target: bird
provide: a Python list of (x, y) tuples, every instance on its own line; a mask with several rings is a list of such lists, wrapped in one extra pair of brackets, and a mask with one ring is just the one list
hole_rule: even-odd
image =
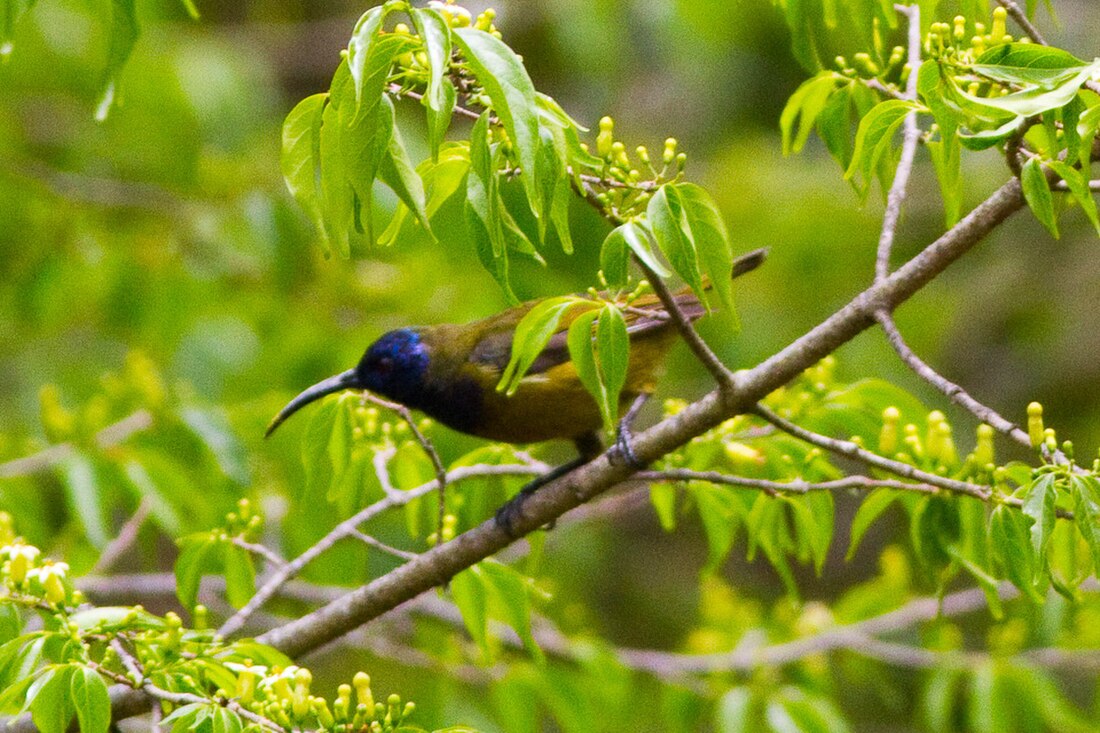
[[(400, 328), (387, 332), (371, 344), (355, 367), (312, 385), (293, 398), (272, 420), (264, 436), (269, 437), (282, 423), (305, 406), (330, 394), (347, 390), (365, 390), (421, 412), (456, 431), (497, 442), (524, 444), (560, 439), (573, 440), (579, 456), (531, 482), (496, 517), (507, 531), (522, 500), (540, 486), (588, 461), (603, 451), (600, 430), (604, 422), (598, 405), (582, 383), (569, 355), (566, 336), (572, 317), (567, 313), (514, 392), (509, 395), (496, 389), (511, 356), (512, 341), (518, 324), (542, 300), (534, 299), (475, 322)], [(637, 297), (623, 313), (630, 342), (627, 378), (620, 396), (620, 412), (626, 411), (617, 442), (629, 463), (633, 458), (629, 445), (629, 420), (645, 398), (653, 392), (660, 365), (676, 338), (676, 327), (657, 295), (650, 293)], [(682, 313), (693, 322), (708, 311), (689, 287), (673, 295)], [(731, 278), (756, 269), (766, 259), (767, 249), (756, 249), (734, 260)]]

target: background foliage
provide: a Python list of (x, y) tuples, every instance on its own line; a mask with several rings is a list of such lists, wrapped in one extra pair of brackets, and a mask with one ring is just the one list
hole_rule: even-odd
[[(495, 312), (508, 302), (465, 239), (461, 207), (447, 205), (435, 230), (446, 247), (410, 230), (399, 248), (355, 248), (350, 262), (324, 258), (307, 215), (288, 197), (278, 170), (282, 118), (300, 98), (326, 89), (361, 6), (337, 2), (204, 3), (197, 24), (181, 4), (139, 1), (140, 34), (105, 121), (94, 120), (117, 55), (104, 32), (106, 3), (39, 2), (13, 30), (14, 51), (0, 68), (0, 459), (29, 455), (48, 442), (72, 440), (81, 448), (45, 475), (0, 479), (0, 501), (29, 541), (67, 559), (78, 574), (91, 570), (108, 538), (153, 486), (158, 495), (139, 547), (116, 566), (133, 572), (168, 568), (177, 552), (169, 537), (210, 531), (246, 494), (267, 516), (267, 531), (293, 557), (357, 505), (321, 502), (297, 455), (308, 420), (261, 441), (266, 420), (299, 387), (350, 366), (375, 335), (407, 323), (459, 322)], [(610, 111), (620, 137), (658, 147), (671, 134), (690, 152), (689, 174), (717, 197), (738, 251), (771, 245), (769, 265), (737, 285), (742, 329), (734, 338), (703, 327), (728, 363), (742, 367), (767, 356), (844, 303), (871, 275), (882, 206), (873, 192), (864, 206), (816, 138), (799, 157), (784, 158), (777, 124), (784, 102), (806, 76), (811, 57), (770, 2), (500, 2), (497, 22), (537, 83), (589, 128)], [(1079, 208), (1061, 217), (1062, 239), (1053, 242), (1037, 222), (1020, 217), (901, 310), (897, 318), (917, 351), (984, 400), (1021, 423), (1028, 400), (1044, 402), (1047, 420), (1089, 453), (1100, 437), (1095, 328), (1095, 238)], [(553, 597), (541, 607), (564, 630), (617, 646), (694, 651), (734, 645), (729, 629), (815, 617), (786, 603), (784, 580), (765, 560), (715, 554), (715, 534), (688, 513), (676, 533), (666, 534), (653, 510), (639, 509), (550, 533), (538, 568), (539, 586)], [(746, 702), (731, 694), (715, 709), (698, 690), (617, 670), (594, 644), (586, 666), (513, 666), (504, 685), (476, 667), (464, 675), (427, 674), (416, 664), (475, 664), (479, 657), (446, 624), (418, 622), (412, 636), (435, 660), (344, 648), (316, 659), (317, 686), (334, 687), (352, 667), (369, 669), (377, 685), (417, 700), (420, 725), (466, 722), (488, 729), (523, 730), (524, 693), (533, 689), (564, 730), (583, 730), (601, 718), (623, 728), (694, 730)], [(883, 729), (883, 708), (903, 731), (933, 724), (957, 689), (980, 690), (989, 678), (981, 666), (965, 679), (876, 666), (853, 657), (831, 677), (810, 664), (780, 681), (763, 672), (750, 683), (766, 686), (828, 712), (816, 695), (834, 697), (854, 728)], [(930, 591), (903, 551), (881, 549), (906, 540), (900, 520), (875, 526), (851, 561), (843, 562), (846, 537), (837, 537), (821, 569), (793, 567), (802, 598), (829, 604), (861, 582)], [(548, 255), (550, 269), (516, 259), (513, 283), (519, 298), (575, 292), (592, 283), (606, 226), (579, 202), (572, 211), (574, 256)], [(903, 386), (933, 405), (945, 404), (899, 364), (882, 337), (871, 333), (839, 351), (836, 369), (840, 382), (875, 374)], [(1056, 603), (1011, 612), (1008, 621), (934, 625), (925, 633), (1015, 647), (1019, 636), (1066, 611)], [(921, 162), (897, 249), (908, 256), (942, 230), (943, 212), (932, 169)], [(309, 581), (354, 585), (395, 566), (391, 557), (343, 544), (308, 569)], [(1100, 16), (1092, 3), (1059, 3), (1062, 26), (1040, 19), (1068, 50), (1091, 59)], [(100, 450), (91, 435), (140, 409), (149, 410), (161, 429)], [(673, 357), (661, 393), (693, 397), (706, 385), (702, 371), (682, 347)], [(1003, 178), (1003, 165), (995, 157), (966, 159), (964, 211)], [(437, 428), (432, 436), (448, 461), (481, 444)], [(1095, 691), (1089, 675), (1061, 678), (1070, 696), (1086, 705)], [(400, 541), (412, 511), (374, 530), (383, 541)], [(858, 501), (839, 494), (836, 527), (848, 528)], [(973, 420), (944, 407), (968, 451)], [(996, 723), (965, 707), (955, 712), (977, 731)], [(157, 613), (177, 607), (171, 594), (139, 600)], [(401, 125), (422, 125), (419, 107), (398, 105)], [(429, 466), (400, 480), (409, 487), (431, 478)], [(550, 446), (539, 455), (550, 461), (563, 456)], [(394, 202), (379, 199), (380, 222)], [(1080, 609), (1082, 634), (1093, 610)]]

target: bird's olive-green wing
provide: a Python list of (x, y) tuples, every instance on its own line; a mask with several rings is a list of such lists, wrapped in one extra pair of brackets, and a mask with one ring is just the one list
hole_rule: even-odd
[[(510, 359), (515, 328), (522, 316), (518, 318), (494, 318), (495, 323), (486, 322), (482, 336), (470, 351), (469, 362), (502, 374)], [(651, 301), (647, 299), (639, 300), (637, 306), (624, 311), (629, 336), (632, 341), (663, 330), (671, 326), (671, 321), (655, 296)], [(579, 309), (563, 318), (557, 330), (529, 368), (526, 374), (538, 374), (570, 360), (567, 344), (568, 330), (574, 319), (585, 311)], [(705, 310), (692, 294), (683, 294), (676, 297), (681, 309), (689, 319), (694, 320), (705, 314)]]

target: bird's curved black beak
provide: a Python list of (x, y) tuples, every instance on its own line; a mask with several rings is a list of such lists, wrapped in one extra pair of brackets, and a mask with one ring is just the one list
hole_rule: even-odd
[(329, 394), (341, 391), (360, 387), (355, 368), (344, 372), (324, 380), (307, 388), (289, 402), (274, 418), (265, 432), (265, 438), (270, 436), (284, 421), (304, 406)]

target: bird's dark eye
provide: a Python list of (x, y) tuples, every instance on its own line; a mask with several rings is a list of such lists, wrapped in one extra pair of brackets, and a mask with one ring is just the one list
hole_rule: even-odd
[(389, 373), (392, 369), (394, 365), (393, 359), (390, 357), (381, 357), (377, 363), (377, 371), (384, 373)]

